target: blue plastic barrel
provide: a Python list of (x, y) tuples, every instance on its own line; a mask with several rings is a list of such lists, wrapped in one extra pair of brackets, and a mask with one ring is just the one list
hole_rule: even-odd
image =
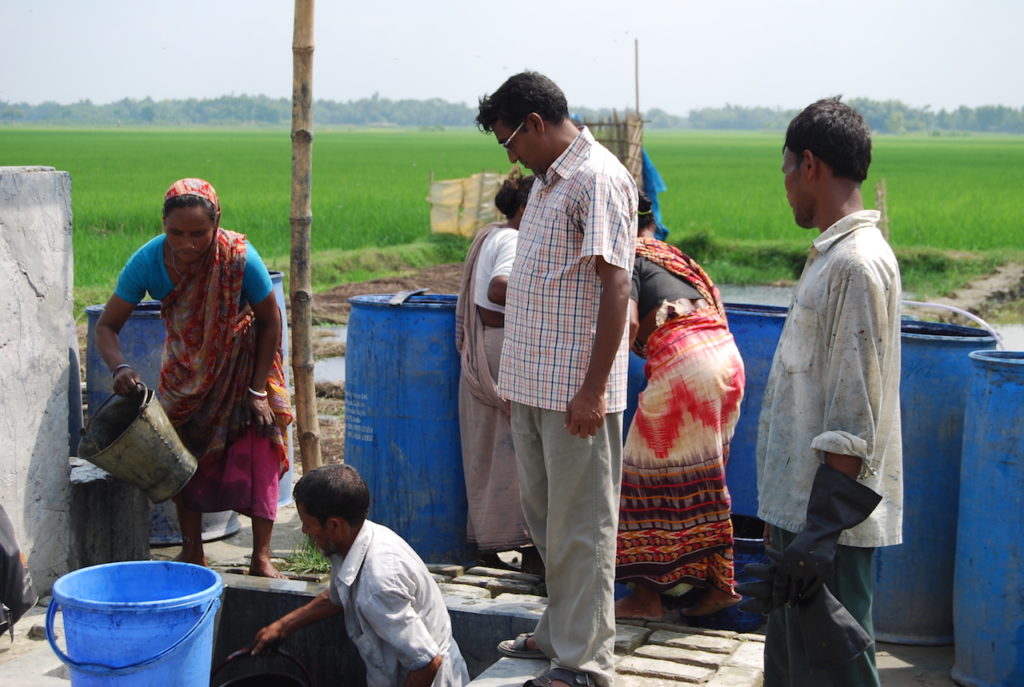
[(756, 447), (759, 415), (771, 365), (788, 309), (778, 306), (726, 303), (726, 311), (729, 327), (744, 363), (746, 382), (739, 418), (730, 446), (726, 475), (732, 503), (732, 512), (752, 517), (757, 517), (758, 504), (756, 476)]
[(955, 662), (951, 674), (956, 683), (973, 687), (1024, 685), (1024, 482), (1024, 352), (984, 351), (970, 354), (972, 369), (964, 421), (954, 591)]
[[(164, 323), (160, 316), (160, 303), (156, 301), (143, 301), (137, 305), (118, 335), (124, 356), (148, 388), (157, 389), (166, 333)], [(95, 345), (94, 334), (96, 325), (105, 305), (93, 305), (86, 308), (88, 324), (87, 347), (86, 397), (89, 410), (98, 408), (113, 393), (111, 374)], [(277, 299), (282, 319), (282, 347), (285, 381), (287, 387), (290, 377), (289, 342), (286, 311), (283, 288), (283, 273), (271, 272), (272, 287)], [(289, 469), (281, 478), (279, 485), (279, 505), (290, 503), (292, 499), (293, 452), (292, 431), (288, 432), (288, 443)], [(232, 532), (238, 529), (236, 520)]]
[(371, 492), (370, 518), (396, 531), (427, 562), (463, 562), (471, 559), (466, 530), (467, 506), (462, 462), (458, 409), (459, 355), (455, 346), (454, 331), (456, 295), (414, 295), (399, 305), (389, 305), (391, 294), (352, 296), (346, 356), (345, 462), (359, 470)]
[(647, 387), (647, 380), (645, 372), (646, 359), (629, 350), (629, 361), (627, 381), (627, 406), (624, 412), (622, 438), (624, 443), (627, 437), (629, 429), (638, 406), (638, 395)]
[(971, 374), (970, 351), (995, 348), (995, 340), (987, 332), (971, 327), (907, 320), (902, 323), (900, 388), (904, 483), (903, 522), (903, 545), (879, 548), (876, 553), (873, 621), (877, 640), (918, 645), (939, 645), (953, 642), (953, 575), (960, 480), (963, 421)]
[[(72, 687), (205, 687), (209, 685), (213, 644), (214, 623), (223, 586), (220, 576), (209, 569), (185, 563), (158, 561), (140, 561), (104, 564), (81, 569), (63, 576), (54, 583), (46, 623), (47, 637), (54, 652), (69, 667)], [(62, 609), (66, 652), (60, 648), (52, 628), (57, 608)]]

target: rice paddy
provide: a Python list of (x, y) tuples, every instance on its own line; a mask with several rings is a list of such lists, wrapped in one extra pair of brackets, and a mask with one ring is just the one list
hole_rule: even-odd
[[(287, 266), (290, 241), (290, 138), (284, 130), (68, 130), (0, 128), (0, 161), (6, 165), (47, 165), (72, 173), (76, 287), (109, 289), (128, 255), (160, 229), (159, 216), (163, 192), (173, 179), (201, 175), (217, 187), (223, 206), (223, 226), (246, 233), (269, 263)], [(404, 245), (424, 241), (430, 236), (427, 194), (431, 173), (438, 179), (464, 177), (484, 169), (508, 171), (508, 160), (493, 138), (472, 130), (433, 131), (399, 129), (319, 132), (314, 138), (313, 253)], [(866, 205), (874, 207), (874, 183), (886, 179), (892, 244), (898, 249), (938, 249), (960, 253), (985, 252), (989, 262), (1024, 250), (1024, 137), (977, 137), (876, 137), (871, 174), (864, 187)], [(782, 186), (780, 132), (725, 133), (648, 130), (644, 142), (669, 189), (660, 196), (663, 221), (671, 229), (670, 240), (695, 245), (715, 245), (757, 251), (805, 247), (812, 236), (794, 225)], [(756, 262), (736, 279), (758, 281)], [(765, 281), (777, 278), (768, 270)]]

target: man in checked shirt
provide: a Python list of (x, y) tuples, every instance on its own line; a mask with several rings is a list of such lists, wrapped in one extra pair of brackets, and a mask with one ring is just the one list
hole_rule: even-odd
[(569, 119), (565, 95), (549, 78), (531, 71), (511, 76), (496, 92), (480, 100), (477, 122), (483, 131), (493, 133), (512, 163), (521, 162), (537, 176), (521, 223), (518, 251), (507, 286), (505, 336), (498, 383), (500, 393), (509, 399), (523, 510), (534, 542), (544, 561), (549, 603), (534, 632), (501, 643), (498, 649), (510, 656), (549, 658), (550, 669), (526, 685), (611, 685), (615, 633), (613, 591), (618, 501), (621, 476), (622, 412), (626, 404), (627, 344), (627, 312), (636, 233), (637, 189), (629, 172), (585, 128), (581, 130)]

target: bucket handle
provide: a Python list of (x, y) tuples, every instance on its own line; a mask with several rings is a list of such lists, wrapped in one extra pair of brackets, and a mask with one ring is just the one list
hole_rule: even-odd
[[(311, 675), (303, 663), (298, 660), (295, 656), (279, 647), (273, 647), (268, 650), (267, 655), (278, 655), (287, 659), (300, 670), (304, 678), (304, 684), (310, 686), (313, 684)], [(250, 647), (245, 647), (232, 653), (223, 660), (220, 664), (215, 667), (211, 673), (211, 677), (216, 674), (229, 663), (246, 656), (252, 656)]]
[[(140, 383), (136, 388), (136, 392), (141, 394), (140, 399), (140, 413), (144, 410), (152, 398), (152, 391), (144, 384)], [(90, 418), (83, 433), (87, 433), (95, 417), (99, 415), (100, 411), (110, 403), (110, 401), (119, 395), (115, 392), (108, 396), (95, 412), (89, 411)]]
[(108, 675), (119, 676), (134, 673), (157, 664), (166, 658), (192, 637), (205, 623), (208, 616), (219, 603), (219, 598), (215, 597), (211, 601), (195, 625), (183, 636), (169, 647), (152, 657), (136, 663), (125, 666), (110, 666), (106, 664), (76, 661), (64, 653), (57, 644), (53, 626), (58, 603), (54, 597), (48, 606), (46, 620), (46, 635), (51, 648), (60, 660), (68, 666), (85, 673), (101, 676)]

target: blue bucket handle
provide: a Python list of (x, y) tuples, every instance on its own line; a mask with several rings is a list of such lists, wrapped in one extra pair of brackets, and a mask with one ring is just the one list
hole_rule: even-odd
[(59, 605), (56, 599), (52, 598), (47, 610), (46, 627), (47, 639), (53, 651), (63, 663), (81, 672), (100, 676), (113, 674), (117, 676), (126, 675), (154, 666), (166, 658), (192, 637), (204, 624), (211, 611), (219, 604), (219, 598), (215, 597), (211, 601), (195, 625), (183, 636), (172, 645), (151, 658), (130, 665), (116, 667), (99, 663), (81, 662), (76, 661), (64, 653), (57, 645), (53, 627), (54, 618)]

